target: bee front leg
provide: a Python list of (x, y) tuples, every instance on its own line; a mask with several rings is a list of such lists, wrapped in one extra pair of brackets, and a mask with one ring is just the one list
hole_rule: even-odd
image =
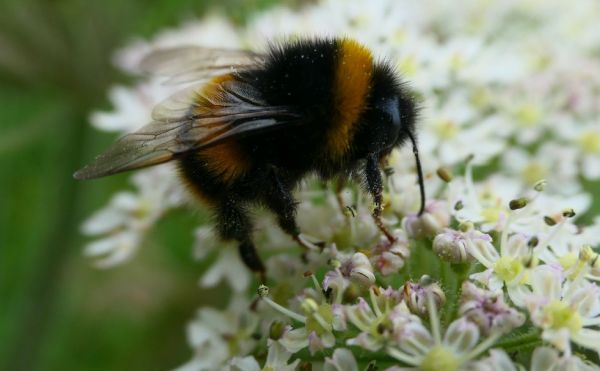
[(390, 242), (394, 242), (396, 239), (386, 227), (383, 222), (381, 216), (383, 209), (383, 182), (376, 155), (372, 155), (367, 158), (365, 170), (365, 174), (367, 191), (372, 195), (375, 206), (372, 214), (377, 226)]
[(271, 166), (269, 177), (269, 183), (266, 188), (264, 202), (269, 209), (277, 216), (278, 223), (281, 229), (290, 236), (303, 247), (307, 249), (318, 249), (323, 248), (319, 242), (314, 243), (310, 241), (301, 233), (296, 221), (296, 210), (298, 202), (294, 198), (291, 191), (291, 186), (280, 173), (277, 168)]

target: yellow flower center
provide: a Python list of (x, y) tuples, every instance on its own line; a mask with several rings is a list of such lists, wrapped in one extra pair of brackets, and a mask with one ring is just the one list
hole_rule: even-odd
[(596, 153), (600, 153), (600, 131), (591, 131), (591, 130), (584, 133), (579, 139), (579, 143), (583, 151), (591, 154)]
[(519, 125), (523, 127), (529, 127), (533, 126), (539, 122), (541, 118), (541, 113), (540, 109), (537, 105), (531, 104), (525, 104), (516, 109), (515, 116)]
[(572, 333), (578, 332), (582, 327), (582, 321), (581, 316), (564, 302), (555, 300), (543, 308), (544, 319), (550, 328), (555, 329), (567, 328)]
[(457, 72), (458, 71), (464, 67), (465, 63), (464, 59), (462, 55), (458, 53), (453, 53), (451, 57), (449, 62), (450, 66), (450, 70), (453, 72)]
[(559, 258), (559, 262), (564, 269), (567, 270), (574, 266), (575, 263), (577, 262), (578, 258), (577, 254), (571, 252), (564, 255)]
[[(305, 325), (308, 332), (309, 333), (313, 331), (320, 336), (332, 330), (330, 325), (333, 321), (333, 314), (331, 305), (325, 303), (318, 306), (318, 309), (314, 312), (308, 314)], [(321, 322), (316, 318), (316, 314), (320, 316), (327, 326), (327, 328), (324, 327)]]
[(486, 208), (481, 211), (481, 215), (486, 223), (494, 223), (498, 221), (502, 212), (503, 212), (503, 209), (499, 207), (489, 207), (487, 208)]
[(511, 282), (516, 279), (523, 270), (523, 266), (521, 262), (513, 257), (504, 256), (498, 259), (494, 265), (494, 271), (503, 281), (507, 282)]
[(527, 184), (533, 185), (541, 179), (546, 178), (547, 171), (541, 163), (535, 161), (531, 161), (522, 169), (521, 174), (522, 178), (526, 181)]
[(458, 370), (460, 365), (460, 361), (453, 352), (439, 345), (432, 348), (423, 360), (420, 369), (424, 371), (454, 371)]
[(458, 127), (456, 123), (452, 120), (440, 120), (434, 124), (434, 129), (436, 133), (440, 138), (445, 139), (451, 139), (457, 136), (458, 132)]
[(533, 57), (531, 57), (531, 65), (535, 70), (540, 71), (545, 70), (550, 64), (552, 60), (552, 58), (547, 54), (541, 53), (537, 52), (539, 53), (535, 53)]
[(481, 87), (476, 89), (474, 93), (471, 95), (470, 100), (472, 104), (473, 105), (478, 108), (484, 108), (490, 104), (491, 97), (490, 92), (485, 88), (481, 88)]
[(392, 33), (392, 40), (397, 43), (403, 43), (406, 39), (407, 34), (405, 30), (404, 29), (400, 29)]

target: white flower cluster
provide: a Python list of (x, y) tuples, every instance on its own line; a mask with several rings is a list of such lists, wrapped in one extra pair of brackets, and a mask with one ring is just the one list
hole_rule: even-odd
[[(270, 250), (267, 265), (270, 287), (259, 287), (259, 301), (250, 289), (252, 277), (240, 262), (234, 249), (223, 247), (208, 226), (196, 230), (196, 257), (218, 254), (217, 260), (201, 278), (201, 285), (212, 286), (225, 279), (233, 291), (230, 307), (221, 311), (204, 308), (189, 326), (189, 341), (194, 350), (194, 357), (182, 370), (291, 370), (311, 364), (326, 370), (374, 370), (376, 365), (391, 370), (520, 370), (524, 359), (531, 370), (600, 370), (600, 256), (600, 216), (590, 225), (577, 225), (577, 217), (589, 210), (591, 199), (583, 184), (600, 180), (600, 26), (600, 3), (594, 0), (433, 1), (376, 0), (364, 1), (325, 0), (300, 10), (277, 8), (255, 17), (244, 29), (237, 29), (222, 18), (209, 18), (166, 31), (150, 42), (140, 41), (118, 54), (117, 64), (131, 73), (144, 55), (155, 48), (194, 44), (209, 46), (260, 49), (269, 41), (297, 35), (345, 35), (361, 41), (378, 54), (397, 62), (397, 68), (422, 97), (419, 139), (428, 193), (426, 213), (417, 217), (419, 191), (415, 181), (412, 155), (407, 148), (391, 153), (386, 178), (384, 221), (397, 239), (392, 243), (379, 232), (370, 216), (371, 200), (352, 186), (338, 195), (307, 183), (299, 192), (298, 221), (303, 231), (326, 243), (324, 249), (301, 254), (268, 216), (261, 216), (256, 234), (263, 252)], [(110, 204), (84, 224), (84, 233), (101, 236), (86, 248), (87, 254), (104, 257), (97, 263), (107, 267), (129, 259), (143, 240), (144, 233), (167, 209), (183, 206), (185, 195), (168, 165), (140, 171), (133, 177), (137, 192), (118, 193)], [(157, 78), (129, 87), (115, 87), (110, 94), (116, 110), (92, 115), (92, 123), (103, 131), (127, 132), (146, 123), (153, 105), (182, 86), (163, 85)], [(476, 178), (472, 171), (481, 169), (492, 175)], [(354, 206), (345, 213), (340, 210), (340, 203)]]

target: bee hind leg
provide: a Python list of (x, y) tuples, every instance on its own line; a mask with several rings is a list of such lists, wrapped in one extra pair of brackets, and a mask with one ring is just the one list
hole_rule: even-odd
[(238, 246), (239, 253), (242, 260), (246, 266), (254, 272), (258, 273), (261, 283), (266, 283), (266, 271), (263, 263), (261, 259), (257, 253), (256, 249), (254, 245), (251, 240), (247, 240), (241, 242)]
[(261, 281), (265, 283), (265, 267), (251, 239), (252, 223), (244, 206), (236, 198), (230, 197), (221, 202), (217, 210), (217, 226), (220, 237), (226, 240), (234, 240), (239, 242), (238, 248), (240, 257), (245, 265), (254, 272), (259, 273)]
[(383, 182), (376, 155), (372, 155), (367, 158), (365, 170), (366, 185), (368, 192), (372, 195), (375, 205), (372, 216), (373, 216), (375, 223), (382, 233), (387, 237), (390, 242), (394, 242), (396, 239), (393, 235), (387, 228), (383, 222), (381, 215), (383, 208)]

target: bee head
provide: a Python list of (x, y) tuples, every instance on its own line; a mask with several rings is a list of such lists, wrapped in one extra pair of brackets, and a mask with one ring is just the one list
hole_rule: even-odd
[(402, 146), (408, 142), (412, 145), (413, 153), (415, 157), (416, 167), (421, 197), (421, 204), (419, 215), (423, 213), (425, 205), (425, 194), (422, 170), (418, 150), (415, 131), (418, 110), (414, 98), (401, 88), (393, 94), (378, 97), (369, 110), (369, 125), (371, 128), (368, 135), (368, 153), (375, 153), (381, 158), (387, 157), (394, 148)]

